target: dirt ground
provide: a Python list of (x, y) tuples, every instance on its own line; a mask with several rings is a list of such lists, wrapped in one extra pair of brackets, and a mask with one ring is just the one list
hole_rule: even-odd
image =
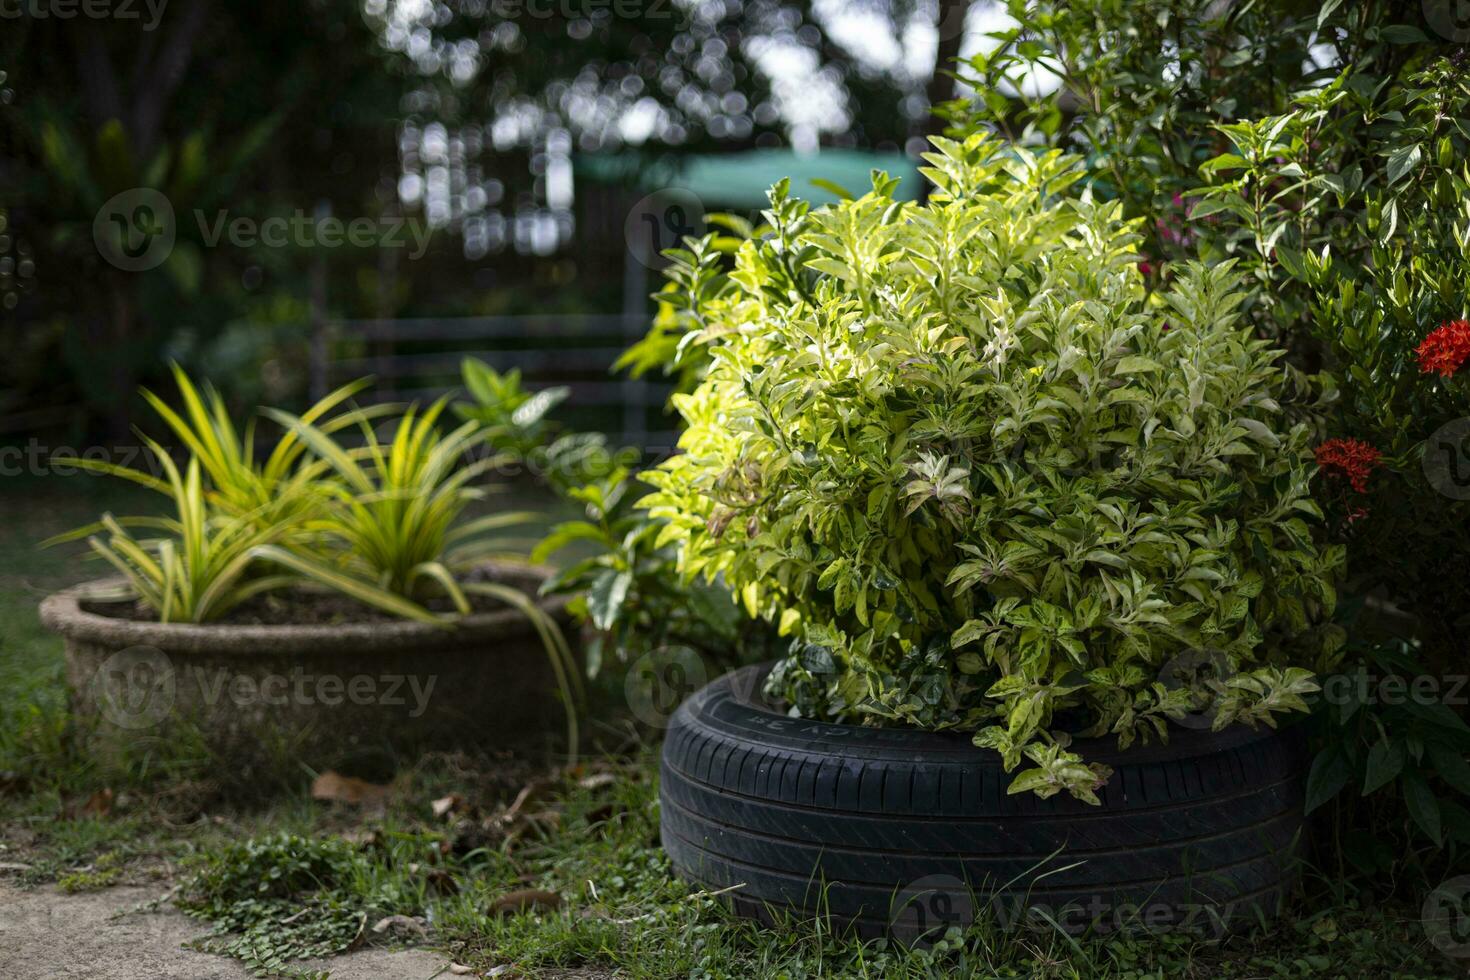
[[(163, 887), (119, 887), (91, 893), (63, 894), (51, 886), (24, 891), (0, 880), (0, 976), (8, 980), (249, 980), (250, 973), (237, 961), (182, 948), (181, 943), (204, 934), (208, 928), (175, 911), (137, 912), (135, 908), (163, 894)], [(420, 980), (449, 975), (450, 960), (440, 954), (418, 949), (395, 951), (373, 948), (350, 953), (327, 961), (301, 961), (301, 968), (330, 969), (333, 980)]]

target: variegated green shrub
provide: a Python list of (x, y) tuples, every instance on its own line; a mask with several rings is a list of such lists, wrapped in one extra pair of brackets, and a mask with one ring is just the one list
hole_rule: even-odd
[[(675, 403), (687, 423), (680, 454), (646, 476), (657, 490), (642, 503), (664, 520), (687, 575), (722, 576), (751, 614), (776, 620), (793, 644), (767, 683), (801, 717), (971, 730), (1011, 768), (1032, 760), (1010, 789), (1050, 795), (1063, 788), (1089, 801), (1106, 771), (1069, 748), (1072, 735), (1166, 736), (1166, 718), (1212, 709), (1218, 726), (1302, 708), (1313, 668), (1337, 640), (1317, 624), (1333, 604), (1337, 551), (1314, 544), (1308, 432), (1285, 421), (1280, 403), (1293, 386), (1274, 349), (1249, 334), (1236, 312), (1242, 295), (1230, 266), (1192, 267), (1165, 293), (1148, 296), (1137, 268), (1134, 229), (1115, 204), (1061, 199), (1077, 172), (1059, 153), (1033, 156), (978, 135), (927, 155), (936, 189), (925, 204), (895, 202), (883, 174), (866, 197), (810, 212), (778, 186), (767, 218), (773, 233), (741, 242), (728, 276), (699, 258), (708, 241), (675, 256), (679, 306), (711, 356), (705, 380)], [(1230, 666), (1219, 676), (1166, 684), (1162, 669), (1194, 655)]]

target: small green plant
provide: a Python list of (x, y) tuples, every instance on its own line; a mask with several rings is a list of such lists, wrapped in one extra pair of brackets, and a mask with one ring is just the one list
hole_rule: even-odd
[[(307, 515), (320, 504), (321, 478), (326, 464), (300, 465), (306, 448), (293, 430), (285, 429), (264, 459), (257, 459), (254, 419), (247, 425), (243, 436), (238, 434), (222, 397), (210, 386), (202, 394), (176, 363), (171, 366), (185, 412), (181, 415), (159, 396), (145, 389), (144, 397), (194, 459), (198, 460), (209, 480), (212, 499), (218, 508), (266, 525)], [(394, 411), (390, 403), (352, 409), (327, 417), (370, 383), (366, 378), (343, 386), (319, 400), (301, 418), (329, 434)]]
[(268, 837), (235, 843), (201, 859), (181, 887), (174, 903), (185, 913), (213, 924), (212, 932), (192, 945), (201, 951), (237, 958), (258, 977), (318, 977), (291, 966), (292, 961), (329, 956), (345, 951), (363, 932), (367, 914), (358, 886), (367, 871), (366, 863), (353, 846), (338, 838), (305, 838), (283, 832)]
[(465, 359), (462, 378), (472, 401), (455, 405), (456, 414), (478, 423), (486, 445), (531, 463), (558, 496), (582, 509), (585, 518), (563, 522), (553, 527), (530, 554), (539, 563), (560, 554), (569, 560), (542, 589), (546, 593), (571, 595), (570, 609), (593, 634), (585, 647), (587, 676), (596, 677), (607, 660), (625, 664), (668, 645), (695, 649), (712, 664), (735, 665), (766, 650), (768, 632), (742, 616), (723, 586), (680, 581), (674, 548), (656, 541), (665, 523), (633, 505), (646, 488), (632, 467), (641, 454), (635, 449), (611, 450), (602, 434), (579, 432), (557, 434), (543, 416), (563, 396), (560, 388), (532, 394), (523, 390), (515, 371), (502, 375), (481, 361)]
[[(1341, 643), (1340, 630), (1316, 627), (1333, 608), (1339, 551), (1313, 541), (1310, 432), (1282, 417), (1288, 390), (1278, 351), (1250, 335), (1237, 312), (1244, 293), (1230, 265), (1188, 267), (1168, 291), (1151, 299), (1137, 270), (1136, 233), (1116, 204), (1060, 197), (1081, 171), (1058, 152), (1034, 155), (979, 134), (963, 141), (937, 140), (926, 173), (937, 186), (926, 207), (892, 200), (893, 180), (876, 173), (872, 194), (813, 212), (777, 186), (766, 217), (775, 234), (740, 245), (729, 277), (697, 302), (699, 335), (713, 361), (702, 384), (674, 401), (687, 424), (679, 455), (645, 476), (658, 490), (644, 501), (689, 576), (722, 577), (748, 609), (794, 639), (767, 684), (802, 716), (977, 731), (976, 742), (999, 751), (1008, 770), (1029, 759), (1010, 791), (1069, 792), (1089, 801), (1105, 772), (1068, 749), (1073, 735), (1166, 736), (1166, 720), (1213, 704), (1218, 723), (1271, 721), (1273, 712), (1304, 709), (1312, 674)], [(1221, 685), (1166, 685), (1162, 668), (1192, 650), (1218, 650), (1235, 674)], [(675, 266), (687, 270), (695, 251), (672, 252)]]
[(555, 387), (533, 392), (524, 389), (518, 368), (500, 374), (484, 362), (467, 357), (462, 363), (462, 380), (472, 400), (456, 402), (453, 409), (463, 420), (477, 422), (482, 435), (490, 444), (523, 460), (549, 443), (555, 428), (547, 415), (568, 397), (569, 391), (566, 387)]
[[(181, 413), (153, 391), (142, 389), (144, 398), (193, 460), (198, 461), (208, 482), (208, 501), (214, 509), (245, 518), (261, 526), (273, 526), (285, 520), (303, 519), (321, 505), (324, 486), (319, 479), (327, 470), (326, 463), (303, 465), (304, 445), (292, 430), (282, 432), (270, 452), (261, 459), (256, 452), (256, 431), (253, 418), (240, 435), (220, 394), (211, 385), (200, 390), (178, 364), (172, 364), (172, 370), (182, 404)], [(330, 415), (370, 383), (366, 378), (337, 388), (303, 413), (302, 420), (329, 434), (394, 411), (392, 404), (358, 407)], [(152, 473), (103, 460), (80, 457), (66, 459), (69, 465), (119, 477), (171, 496), (173, 487)], [(163, 454), (156, 444), (148, 443), (156, 460)]]
[(64, 874), (57, 878), (57, 887), (61, 892), (74, 893), (104, 889), (116, 884), (121, 876), (123, 859), (121, 855), (114, 851), (108, 851), (97, 856), (89, 867)]
[(562, 488), (566, 496), (583, 507), (586, 518), (556, 524), (531, 554), (538, 561), (567, 550), (577, 559), (560, 569), (545, 587), (548, 592), (573, 594), (572, 610), (592, 627), (595, 635), (587, 647), (587, 669), (594, 676), (609, 653), (622, 665), (665, 647), (678, 646), (695, 650), (710, 663), (733, 666), (765, 649), (762, 629), (753, 629), (722, 585), (680, 581), (674, 548), (656, 541), (665, 524), (633, 506), (638, 496), (649, 489), (624, 468), (618, 468), (606, 476)]

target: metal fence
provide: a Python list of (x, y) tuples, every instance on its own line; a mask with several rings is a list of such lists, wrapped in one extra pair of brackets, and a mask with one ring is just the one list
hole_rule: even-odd
[(322, 320), (312, 325), (310, 355), (311, 395), (317, 399), (339, 383), (371, 374), (377, 381), (371, 397), (380, 400), (429, 399), (457, 386), (461, 360), (470, 355), (501, 371), (518, 368), (528, 389), (563, 386), (571, 390), (564, 411), (579, 427), (604, 431), (621, 444), (656, 450), (673, 445), (672, 427), (660, 411), (672, 387), (660, 378), (633, 378), (625, 373), (614, 376), (610, 369), (623, 350), (647, 330), (648, 316), (640, 314), (587, 314), (398, 319)]

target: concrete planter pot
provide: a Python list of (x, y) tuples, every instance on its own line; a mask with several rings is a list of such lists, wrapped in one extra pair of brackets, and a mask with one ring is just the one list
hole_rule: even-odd
[[(78, 731), (94, 752), (138, 747), (163, 738), (198, 737), (220, 761), (245, 772), (284, 761), (377, 776), (425, 751), (470, 751), (500, 747), (512, 740), (560, 731), (564, 716), (552, 669), (533, 626), (517, 611), (507, 609), (469, 615), (449, 629), (404, 620), (293, 625), (165, 624), (121, 618), (120, 603), (88, 599), (102, 583), (92, 582), (54, 594), (40, 603), (41, 622), (65, 639), (65, 665)], [(488, 565), (489, 577), (533, 594), (548, 574), (544, 569)], [(570, 621), (564, 597), (539, 599), (539, 605), (565, 627)]]

